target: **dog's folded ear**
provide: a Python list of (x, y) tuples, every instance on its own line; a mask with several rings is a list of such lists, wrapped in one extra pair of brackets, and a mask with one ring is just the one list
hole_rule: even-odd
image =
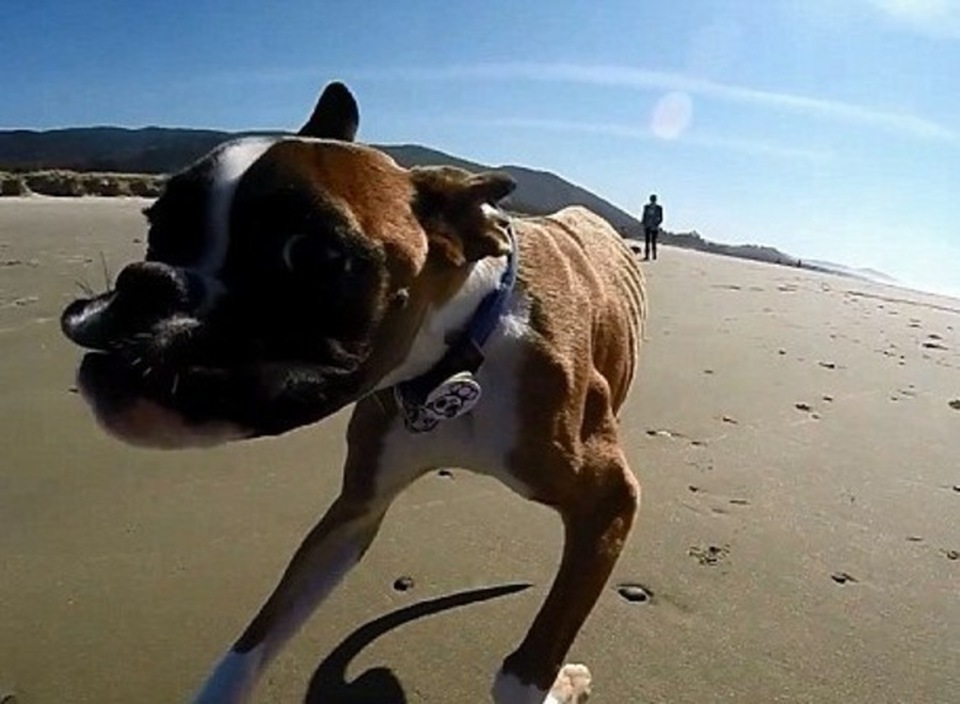
[(341, 82), (331, 82), (323, 91), (308, 121), (297, 133), (302, 136), (349, 141), (353, 141), (356, 135), (359, 123), (359, 110), (355, 99), (347, 87)]
[(510, 251), (510, 245), (506, 220), (492, 207), (514, 190), (517, 184), (508, 174), (500, 172), (488, 172), (473, 174), (458, 168), (441, 166), (437, 167), (415, 167), (410, 171), (415, 190), (413, 210), (426, 232), (432, 249), (456, 266), (491, 256), (501, 256)]

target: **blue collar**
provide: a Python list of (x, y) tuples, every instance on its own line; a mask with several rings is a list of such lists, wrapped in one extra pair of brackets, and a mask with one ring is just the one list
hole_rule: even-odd
[(506, 228), (511, 249), (507, 255), (507, 266), (497, 287), (482, 299), (466, 331), (464, 336), (478, 348), (482, 348), (498, 324), (515, 285), (518, 271), (518, 264), (517, 243), (512, 224), (508, 222)]
[[(407, 427), (413, 430), (414, 416), (429, 411), (426, 407), (437, 390), (455, 379), (462, 393), (462, 383), (476, 387), (469, 406), (453, 414), (445, 413), (446, 417), (452, 417), (468, 410), (479, 397), (480, 387), (471, 377), (484, 362), (483, 347), (499, 324), (516, 284), (518, 272), (518, 247), (512, 224), (508, 222), (506, 229), (511, 248), (507, 256), (507, 266), (496, 288), (482, 299), (464, 332), (460, 335), (434, 367), (418, 377), (398, 383), (394, 388), (394, 393), (407, 422)], [(437, 423), (433, 422), (429, 427), (415, 429), (419, 431), (432, 429)]]

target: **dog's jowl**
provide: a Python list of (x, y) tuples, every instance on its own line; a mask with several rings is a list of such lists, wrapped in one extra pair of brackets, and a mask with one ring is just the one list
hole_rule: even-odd
[(200, 445), (281, 433), (315, 422), (354, 402), (341, 494), (305, 539), (276, 588), (200, 689), (198, 702), (246, 702), (270, 661), (367, 549), (394, 497), (422, 473), (452, 465), (495, 477), (526, 498), (555, 508), (564, 523), (565, 546), (554, 584), (528, 632), (494, 678), (493, 697), (498, 704), (563, 704), (583, 700), (591, 687), (589, 672), (582, 665), (563, 665), (567, 652), (601, 592), (634, 521), (640, 492), (618, 439), (617, 415), (635, 373), (645, 311), (644, 283), (634, 256), (606, 221), (580, 207), (541, 217), (510, 217), (496, 207), (515, 187), (508, 175), (442, 167), (403, 169), (377, 149), (354, 142), (360, 113), (343, 84), (328, 85), (309, 121), (296, 136), (242, 139), (224, 145), (169, 180), (164, 193), (146, 212), (149, 234), (145, 259), (123, 268), (112, 291), (68, 305), (60, 321), (67, 337), (88, 350), (78, 370), (80, 389), (103, 428), (130, 443), (166, 447)]

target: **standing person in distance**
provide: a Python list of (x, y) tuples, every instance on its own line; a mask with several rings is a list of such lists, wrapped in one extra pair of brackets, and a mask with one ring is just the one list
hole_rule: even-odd
[(655, 261), (657, 258), (657, 241), (663, 217), (663, 211), (661, 206), (657, 202), (657, 196), (651, 193), (649, 201), (644, 207), (641, 221), (644, 232), (645, 239), (644, 254), (644, 260), (649, 260), (651, 256)]

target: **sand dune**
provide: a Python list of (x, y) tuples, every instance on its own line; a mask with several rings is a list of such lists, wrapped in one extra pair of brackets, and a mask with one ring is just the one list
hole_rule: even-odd
[[(662, 247), (661, 259), (648, 266), (652, 313), (640, 378), (623, 416), (623, 436), (645, 492), (641, 518), (623, 559), (571, 654), (594, 670), (596, 703), (808, 702), (812, 703), (957, 702), (960, 683), (960, 302), (837, 277)], [(17, 702), (183, 702), (270, 589), (289, 555), (337, 489), (345, 415), (284, 438), (199, 452), (167, 453), (128, 449), (99, 432), (71, 386), (78, 354), (59, 334), (57, 314), (83, 283), (94, 287), (143, 250), (138, 200), (0, 200), (0, 559), (0, 696), (14, 692)], [(551, 579), (559, 550), (560, 524), (550, 512), (520, 500), (491, 481), (457, 470), (425, 478), (398, 501), (370, 554), (271, 669), (258, 695), (261, 702), (425, 702), (484, 701), (496, 666), (523, 633)]]

